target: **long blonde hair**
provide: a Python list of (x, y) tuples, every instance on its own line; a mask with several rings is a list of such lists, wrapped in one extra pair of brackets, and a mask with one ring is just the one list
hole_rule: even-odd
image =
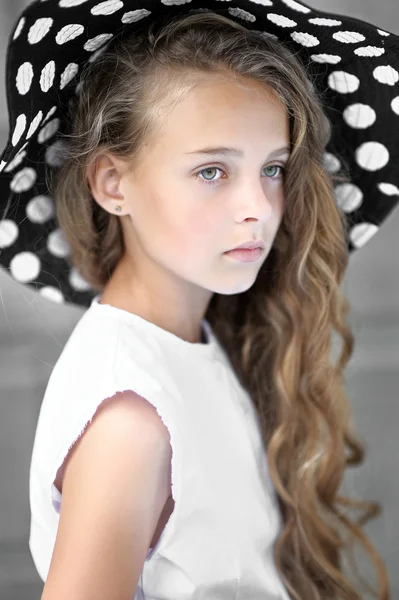
[[(120, 219), (101, 208), (93, 199), (87, 179), (87, 168), (100, 151), (109, 150), (117, 156), (139, 162), (143, 145), (155, 138), (167, 102), (177, 102), (201, 79), (212, 76), (239, 77), (241, 81), (260, 81), (284, 103), (289, 118), (292, 149), (285, 176), (285, 213), (273, 247), (263, 265), (253, 286), (245, 293), (227, 296), (214, 294), (205, 315), (228, 355), (239, 379), (252, 398), (260, 420), (270, 475), (275, 487), (284, 524), (274, 548), (274, 562), (291, 597), (296, 600), (358, 600), (362, 598), (350, 580), (353, 571), (346, 573), (340, 556), (358, 540), (371, 556), (379, 578), (378, 591), (362, 582), (380, 600), (389, 598), (387, 571), (381, 558), (360, 526), (377, 514), (381, 505), (346, 499), (338, 494), (346, 465), (359, 465), (364, 459), (364, 447), (350, 429), (351, 413), (342, 375), (353, 351), (354, 339), (347, 318), (350, 306), (339, 289), (348, 265), (347, 222), (334, 197), (334, 183), (348, 181), (345, 164), (340, 173), (330, 174), (324, 163), (325, 147), (331, 136), (331, 124), (322, 107), (323, 95), (317, 93), (306, 70), (293, 53), (269, 35), (249, 29), (223, 15), (201, 9), (190, 14), (148, 25), (134, 35), (117, 40), (82, 71), (79, 92), (71, 109), (68, 158), (53, 185), (58, 221), (71, 247), (71, 262), (96, 291), (102, 290), (125, 251)], [(334, 333), (342, 336), (343, 346), (337, 365), (331, 361), (331, 338)], [(368, 509), (356, 523), (343, 512), (345, 507)]]

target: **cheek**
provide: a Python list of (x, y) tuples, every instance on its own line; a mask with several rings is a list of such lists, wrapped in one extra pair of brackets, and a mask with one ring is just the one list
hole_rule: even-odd
[(209, 212), (201, 208), (190, 206), (178, 213), (169, 217), (170, 231), (173, 238), (171, 242), (177, 252), (185, 252), (193, 258), (198, 257), (204, 257), (207, 249), (214, 244), (217, 226), (216, 225), (217, 221), (215, 213), (211, 216)]
[(205, 212), (195, 211), (190, 216), (189, 220), (190, 224), (190, 230), (192, 233), (193, 238), (199, 241), (203, 240), (206, 241), (213, 237), (213, 231), (216, 226), (216, 215), (213, 215), (213, 218)]
[(186, 256), (190, 261), (200, 259), (205, 256), (206, 251), (210, 244), (210, 233), (209, 226), (199, 218), (194, 218), (190, 217), (179, 223), (177, 228), (175, 227), (174, 232), (173, 247), (174, 245), (176, 255), (179, 256), (180, 260)]

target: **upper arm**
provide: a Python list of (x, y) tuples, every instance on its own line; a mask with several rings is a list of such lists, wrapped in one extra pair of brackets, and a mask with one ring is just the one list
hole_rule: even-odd
[(170, 492), (170, 470), (171, 450), (169, 433), (152, 405), (132, 391), (124, 392), (104, 401), (68, 456), (63, 477), (62, 502), (57, 534), (49, 571), (41, 600), (128, 600), (133, 597), (159, 517)]

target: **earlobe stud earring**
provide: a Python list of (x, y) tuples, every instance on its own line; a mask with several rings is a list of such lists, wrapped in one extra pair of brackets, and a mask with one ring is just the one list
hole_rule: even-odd
[(117, 205), (115, 208), (116, 211), (120, 212), (121, 210), (121, 206)]

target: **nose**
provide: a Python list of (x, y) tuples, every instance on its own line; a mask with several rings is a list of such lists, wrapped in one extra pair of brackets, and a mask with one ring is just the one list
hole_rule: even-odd
[(277, 190), (265, 190), (266, 186), (260, 180), (244, 183), (242, 189), (237, 191), (239, 198), (239, 217), (240, 213), (244, 218), (270, 219), (274, 210), (278, 199), (277, 196), (280, 192)]

